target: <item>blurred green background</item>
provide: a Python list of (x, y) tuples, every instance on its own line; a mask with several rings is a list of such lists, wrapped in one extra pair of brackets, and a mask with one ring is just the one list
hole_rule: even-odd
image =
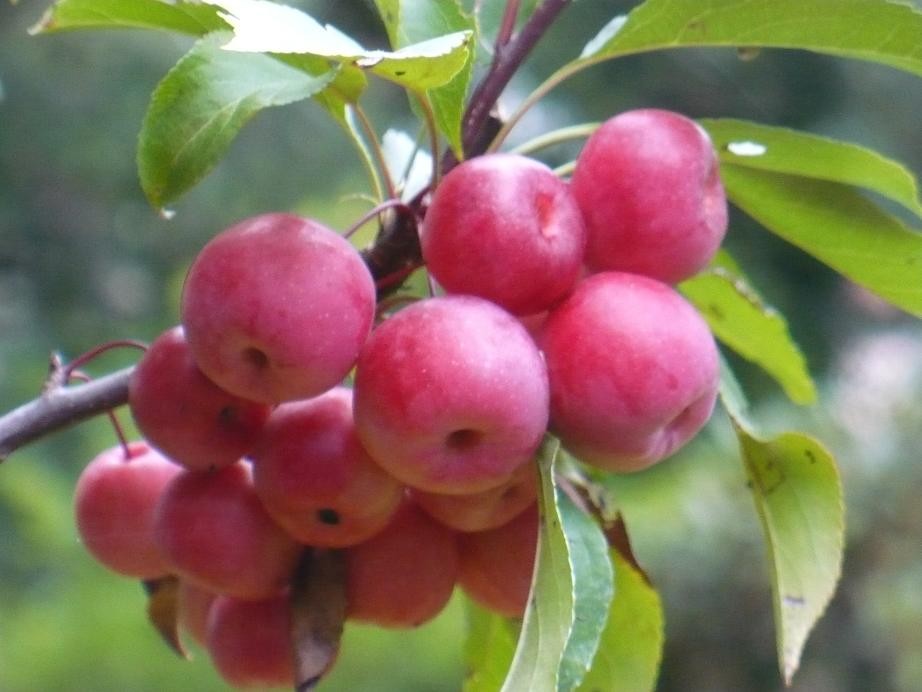
[[(366, 208), (353, 194), (368, 192), (359, 163), (346, 139), (311, 103), (267, 111), (248, 126), (218, 170), (175, 206), (176, 217), (166, 222), (145, 203), (133, 165), (137, 132), (152, 88), (189, 45), (188, 39), (136, 32), (89, 32), (32, 38), (26, 32), (48, 3), (32, 0), (15, 6), (0, 1), (0, 410), (6, 411), (38, 393), (52, 350), (72, 357), (104, 341), (126, 337), (149, 340), (178, 319), (178, 292), (189, 260), (211, 235), (241, 217), (269, 210), (297, 210), (343, 229)], [(922, 690), (922, 464), (922, 327), (855, 288), (736, 214), (726, 243), (770, 303), (784, 311), (822, 387), (821, 404), (806, 410), (782, 400), (775, 385), (752, 368), (734, 360), (761, 417), (772, 429), (795, 428), (817, 433), (839, 457), (847, 498), (848, 544), (843, 584), (807, 647), (793, 690)], [(224, 690), (201, 650), (189, 664), (175, 659), (146, 624), (141, 587), (96, 567), (79, 545), (71, 518), (71, 492), (82, 464), (115, 440), (105, 420), (97, 420), (22, 449), (0, 468), (0, 692), (61, 691)], [(664, 597), (667, 640), (659, 690), (781, 690), (776, 664), (769, 583), (759, 529), (727, 422), (720, 413), (690, 450), (649, 472), (613, 480), (639, 555)], [(918, 80), (892, 70), (797, 52), (765, 52), (745, 62), (733, 51), (709, 49), (639, 56), (596, 67), (555, 92), (515, 131), (516, 142), (555, 126), (602, 118), (631, 107), (674, 108), (695, 117), (729, 116), (794, 127), (872, 146), (922, 173), (922, 89)], [(435, 622), (416, 631), (392, 633), (350, 626), (339, 662), (324, 690), (427, 691), (459, 689), (464, 611), (459, 599)], [(592, 36), (603, 23), (633, 3), (598, 0), (574, 4), (506, 93), (512, 105)], [(381, 45), (383, 33), (366, 2), (295, 2), (371, 45)], [(388, 127), (415, 129), (400, 91), (377, 84), (364, 99), (380, 133)], [(137, 358), (131, 353), (108, 355), (88, 369), (99, 375)], [(547, 152), (550, 164), (571, 159), (572, 147)]]

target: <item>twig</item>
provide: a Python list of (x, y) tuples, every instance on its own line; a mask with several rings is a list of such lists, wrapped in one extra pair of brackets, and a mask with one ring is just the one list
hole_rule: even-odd
[(15, 450), (50, 433), (90, 418), (123, 404), (127, 401), (129, 379), (133, 368), (127, 368), (102, 377), (91, 382), (72, 387), (60, 386), (47, 389), (37, 398), (0, 417), (0, 461), (4, 460)]

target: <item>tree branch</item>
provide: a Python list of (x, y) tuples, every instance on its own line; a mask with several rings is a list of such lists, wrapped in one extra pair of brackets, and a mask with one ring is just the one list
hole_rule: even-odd
[(129, 367), (110, 374), (88, 383), (71, 387), (55, 384), (48, 388), (37, 398), (0, 417), (0, 463), (15, 450), (50, 433), (77, 423), (110, 410), (127, 402), (129, 377), (133, 369)]

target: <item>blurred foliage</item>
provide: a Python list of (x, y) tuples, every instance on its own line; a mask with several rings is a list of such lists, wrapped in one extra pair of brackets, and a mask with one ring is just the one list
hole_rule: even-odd
[[(34, 2), (0, 3), (0, 409), (6, 410), (38, 393), (52, 349), (73, 356), (104, 340), (126, 337), (149, 339), (178, 319), (178, 292), (189, 259), (213, 233), (244, 216), (275, 209), (297, 210), (344, 229), (368, 207), (353, 194), (368, 192), (359, 162), (340, 132), (310, 103), (268, 111), (251, 123), (215, 172), (176, 206), (177, 217), (166, 222), (145, 204), (133, 163), (137, 134), (151, 90), (190, 42), (173, 36), (109, 32), (30, 38), (26, 32), (47, 3)], [(767, 301), (782, 310), (823, 387), (818, 408), (807, 410), (779, 402), (776, 385), (748, 365), (734, 360), (763, 420), (810, 429), (833, 448), (842, 467), (848, 505), (849, 546), (841, 589), (808, 645), (793, 690), (922, 689), (922, 590), (919, 586), (922, 513), (916, 500), (922, 485), (922, 333), (904, 317), (847, 285), (824, 267), (734, 214), (727, 244)], [(142, 587), (97, 568), (78, 544), (71, 517), (71, 490), (81, 464), (115, 440), (102, 418), (19, 451), (0, 470), (0, 690), (224, 690), (200, 650), (190, 664), (175, 659), (144, 621)], [(769, 585), (757, 523), (728, 423), (719, 415), (701, 440), (680, 457), (644, 474), (612, 479), (639, 557), (664, 597), (667, 643), (659, 690), (773, 690), (781, 688), (775, 662)], [(563, 124), (602, 119), (622, 109), (651, 106), (675, 109), (696, 117), (734, 117), (793, 127), (864, 144), (922, 171), (922, 141), (918, 125), (922, 93), (915, 78), (884, 68), (796, 52), (766, 51), (746, 61), (731, 50), (693, 50), (633, 57), (596, 67), (551, 94), (514, 132), (513, 143)], [(413, 632), (391, 633), (351, 626), (327, 690), (457, 690), (462, 672), (460, 642), (464, 608), (457, 602), (437, 622)], [(573, 4), (507, 92), (511, 104), (522, 97), (609, 18), (633, 3), (601, 0)], [(373, 46), (384, 46), (384, 33), (364, 1), (295, 2)], [(377, 84), (365, 100), (378, 130), (413, 127), (402, 92)], [(101, 373), (137, 358), (130, 353), (110, 355), (89, 370)], [(549, 150), (547, 161), (560, 164), (575, 155), (572, 145)]]

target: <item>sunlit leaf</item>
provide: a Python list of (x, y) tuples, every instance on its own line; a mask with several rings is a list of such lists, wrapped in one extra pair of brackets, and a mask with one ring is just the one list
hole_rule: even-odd
[(41, 33), (84, 28), (133, 28), (169, 30), (199, 36), (209, 32), (228, 28), (227, 24), (219, 18), (216, 8), (197, 2), (179, 0), (173, 3), (162, 0), (58, 0), (45, 14), (39, 22), (30, 29), (30, 33)]
[(466, 65), (472, 36), (470, 31), (457, 32), (408, 45), (394, 51), (367, 50), (353, 39), (332, 26), (322, 24), (309, 15), (293, 7), (260, 0), (207, 0), (208, 4), (218, 6), (224, 10), (220, 15), (232, 26), (234, 37), (224, 46), (228, 51), (316, 56), (357, 67), (415, 90), (425, 90), (447, 84)]
[(508, 692), (519, 691), (570, 690), (579, 684), (589, 667), (597, 649), (612, 596), (612, 574), (604, 536), (598, 524), (557, 487), (554, 477), (554, 468), (559, 446), (558, 441), (549, 439), (543, 446), (539, 458), (541, 485), (539, 504), (541, 520), (534, 580), (513, 662), (502, 689)]
[(293, 580), (291, 590), (292, 620), (292, 649), (294, 653), (295, 673), (295, 688), (298, 692), (314, 689), (336, 660), (340, 646), (346, 614), (345, 567), (341, 551), (318, 549), (306, 549), (303, 555)]
[(823, 180), (861, 187), (878, 193), (904, 206), (918, 215), (922, 215), (918, 183), (911, 171), (904, 166), (870, 149), (861, 146), (784, 128), (731, 119), (703, 119), (698, 122), (708, 131), (723, 162), (745, 167)]
[(615, 597), (612, 601), (606, 626), (593, 664), (582, 683), (577, 689), (581, 692), (601, 692), (611, 690), (622, 692), (650, 692), (655, 688), (664, 639), (664, 626), (662, 606), (658, 593), (646, 580), (643, 574), (630, 559), (624, 556), (616, 549), (611, 549), (610, 556), (615, 576)]
[(179, 196), (200, 181), (222, 157), (243, 126), (258, 112), (266, 107), (283, 105), (307, 98), (322, 90), (336, 73), (329, 71), (313, 76), (264, 55), (235, 53), (223, 50), (219, 46), (228, 39), (226, 34), (213, 34), (199, 41), (162, 80), (153, 94), (141, 131), (138, 153), (139, 172), (143, 189), (152, 204), (161, 207)]
[(883, 210), (852, 187), (832, 182), (754, 169), (733, 164), (723, 164), (721, 174), (730, 200), (771, 231), (893, 304), (917, 316), (922, 316), (922, 235)]
[(468, 599), (464, 651), (464, 660), (466, 673), (462, 692), (496, 692), (502, 685), (514, 654), (518, 635), (518, 626), (515, 621), (487, 610)]
[(886, 0), (734, 0), (710, 0), (695, 2), (684, 0), (646, 0), (625, 17), (616, 17), (585, 48), (579, 62), (595, 62), (614, 57), (653, 50), (691, 46), (764, 47), (804, 49), (833, 55), (871, 61), (922, 75), (922, 52), (919, 38), (922, 34), (922, 14), (909, 3)]
[(789, 397), (795, 402), (801, 404), (813, 403), (816, 398), (816, 389), (807, 367), (804, 355), (791, 337), (786, 320), (779, 312), (764, 303), (742, 274), (729, 267), (715, 264), (680, 285), (681, 292), (699, 309), (717, 338), (745, 358), (757, 364), (777, 380)]
[(790, 682), (799, 665), (801, 654), (809, 634), (829, 603), (840, 577), (844, 542), (844, 506), (840, 479), (833, 457), (819, 442), (802, 433), (786, 432), (774, 437), (760, 435), (747, 415), (746, 404), (738, 385), (728, 369), (724, 368), (721, 384), (721, 398), (731, 417), (737, 434), (750, 487), (764, 534), (772, 576), (772, 587), (779, 665), (786, 682)]
[[(434, 3), (429, 0), (375, 0), (393, 48), (400, 48), (432, 38), (461, 31), (475, 32), (475, 23), (472, 16), (466, 13), (457, 0), (450, 0)], [(472, 41), (466, 64), (447, 84), (428, 91), (427, 95), (439, 130), (446, 138), (452, 149), (459, 155), (461, 151), (461, 124), (467, 92), (473, 69), (474, 57), (474, 44)]]
[(170, 575), (155, 579), (146, 580), (142, 582), (148, 598), (147, 603), (147, 610), (148, 620), (168, 646), (182, 658), (189, 658), (182, 644), (179, 629), (179, 607), (178, 603), (179, 589), (179, 579), (175, 576)]

